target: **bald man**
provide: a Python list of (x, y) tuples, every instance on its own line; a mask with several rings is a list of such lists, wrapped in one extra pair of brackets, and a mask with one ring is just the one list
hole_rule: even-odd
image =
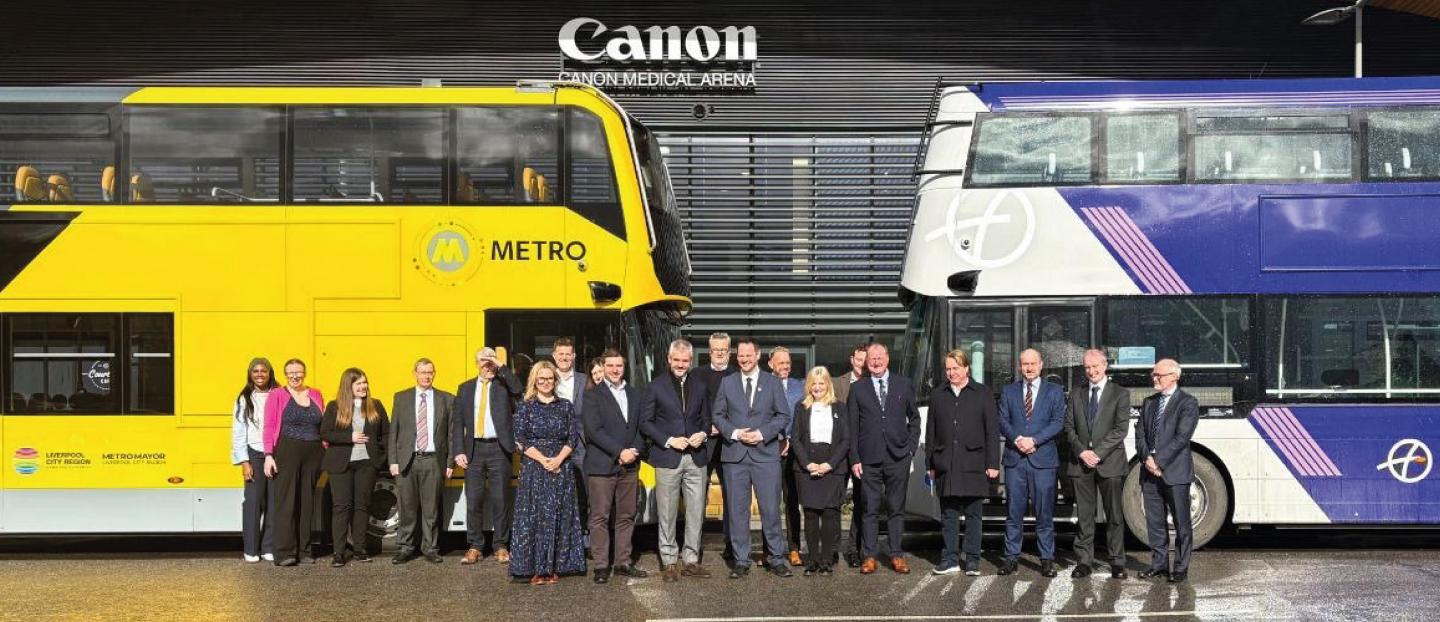
[(1028, 506), (1034, 505), (1042, 577), (1055, 577), (1054, 511), (1058, 469), (1060, 463), (1056, 440), (1062, 434), (1065, 417), (1065, 401), (1062, 387), (1042, 381), (1040, 374), (1045, 364), (1037, 349), (1027, 349), (1020, 354), (1020, 381), (1004, 387), (999, 412), (1000, 431), (1006, 442), (1003, 460), (1008, 509), (1005, 543), (1005, 556), (997, 574), (1008, 575), (1016, 573), (1023, 536), (1024, 517)]

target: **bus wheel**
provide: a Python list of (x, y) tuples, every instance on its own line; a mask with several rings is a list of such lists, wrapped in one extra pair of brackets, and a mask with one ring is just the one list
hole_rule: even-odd
[[(1203, 455), (1196, 452), (1193, 456), (1194, 481), (1191, 486), (1191, 512), (1194, 548), (1201, 548), (1217, 535), (1224, 524), (1229, 513), (1230, 491), (1219, 469)], [(1123, 497), (1126, 524), (1133, 535), (1143, 544), (1148, 545), (1145, 511), (1140, 486), (1141, 471), (1144, 464), (1138, 463), (1133, 466), (1125, 479)]]
[(371, 551), (382, 551), (386, 540), (393, 540), (399, 526), (398, 499), (394, 480), (386, 474), (377, 478), (375, 489), (372, 491), (369, 505), (370, 521), (366, 536), (367, 548)]

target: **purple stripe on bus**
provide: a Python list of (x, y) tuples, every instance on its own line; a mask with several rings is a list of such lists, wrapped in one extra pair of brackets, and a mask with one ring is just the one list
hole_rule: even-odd
[(1264, 408), (1256, 408), (1253, 417), (1275, 445), (1292, 465), (1300, 476), (1313, 477), (1318, 475), (1319, 471), (1300, 451), (1288, 437), (1281, 430), (1278, 423), (1273, 420), (1273, 415), (1270, 409)]
[(1303, 427), (1294, 418), (1287, 418), (1281, 409), (1268, 408), (1271, 418), (1282, 432), (1286, 434), (1299, 449), (1309, 462), (1313, 465), (1316, 476), (1333, 476), (1332, 472), (1326, 468), (1322, 450), (1312, 442), (1306, 443)]
[(1099, 208), (1119, 240), (1124, 240), (1138, 262), (1146, 267), (1152, 275), (1156, 285), (1154, 293), (1173, 294), (1188, 293), (1188, 289), (1153, 247), (1138, 228), (1120, 208), (1108, 207)]
[(1119, 258), (1140, 282), (1142, 293), (1158, 293), (1154, 277), (1147, 271), (1135, 257), (1133, 253), (1114, 230), (1114, 225), (1105, 217), (1100, 208), (1082, 208), (1082, 211)]
[(1138, 226), (1122, 208), (1112, 207), (1113, 212), (1117, 218), (1121, 219), (1122, 224), (1138, 239), (1146, 253), (1157, 266), (1173, 289), (1170, 293), (1188, 294), (1192, 292), (1179, 275)]
[(1301, 424), (1290, 408), (1280, 408), (1278, 412), (1295, 425), (1300, 431), (1305, 442), (1317, 452), (1323, 461), (1327, 472), (1333, 476), (1338, 477), (1343, 475), (1333, 461), (1310, 433), (1308, 429)]

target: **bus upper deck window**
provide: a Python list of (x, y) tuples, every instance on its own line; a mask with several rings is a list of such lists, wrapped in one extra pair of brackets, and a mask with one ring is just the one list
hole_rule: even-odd
[(459, 188), (453, 202), (461, 204), (553, 204), (557, 201), (561, 180), (559, 173), (559, 114), (557, 109), (548, 107), (461, 107), (458, 112), (458, 167), (461, 180), (467, 187)]
[(1419, 110), (1375, 111), (1370, 113), (1368, 119), (1368, 173), (1371, 178), (1418, 179), (1440, 177), (1440, 109)]
[(570, 157), (570, 205), (572, 209), (587, 219), (620, 238), (625, 239), (624, 219), (616, 187), (614, 167), (611, 161), (609, 140), (601, 119), (593, 113), (578, 109), (570, 109), (567, 139)]
[(281, 148), (284, 113), (279, 107), (218, 107), (139, 106), (128, 109), (129, 159), (132, 202), (181, 203), (217, 203), (274, 202), (279, 201)]
[(1172, 114), (1112, 116), (1106, 120), (1106, 173), (1108, 181), (1147, 183), (1179, 180), (1180, 125), (1179, 116)]
[(110, 117), (103, 113), (52, 113), (28, 111), (0, 111), (0, 200), (22, 203), (94, 203), (110, 201), (105, 192), (104, 171), (114, 166), (114, 144), (110, 129)]
[(1086, 184), (1092, 180), (1091, 159), (1091, 117), (1075, 116), (999, 115), (983, 119), (980, 125), (971, 179), (972, 185), (1041, 185)]
[(346, 108), (297, 108), (294, 114), (294, 197), (297, 202), (333, 202), (441, 204), (444, 196), (443, 174), (445, 158), (445, 110), (437, 108), (379, 107), (375, 108), (350, 107)]

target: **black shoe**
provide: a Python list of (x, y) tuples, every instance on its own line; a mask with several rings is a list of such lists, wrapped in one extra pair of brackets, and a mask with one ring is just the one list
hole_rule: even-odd
[(332, 560), (330, 566), (333, 568), (345, 567), (346, 563), (346, 557), (342, 554), (337, 554), (332, 556)]
[(638, 579), (641, 578), (645, 578), (648, 576), (648, 572), (638, 568), (633, 565), (618, 565), (613, 568), (614, 574)]
[(371, 557), (367, 554), (363, 552), (355, 552), (351, 558), (352, 561), (359, 563), (366, 563), (372, 561)]
[(980, 576), (979, 561), (977, 560), (967, 560), (964, 565), (964, 574), (967, 576)]
[(1151, 568), (1139, 573), (1139, 578), (1144, 579), (1164, 578), (1168, 578), (1169, 572), (1163, 569), (1157, 569)]
[(1040, 574), (1044, 577), (1049, 578), (1053, 578), (1057, 576), (1056, 568), (1053, 560), (1042, 560)]
[(768, 568), (771, 573), (778, 577), (785, 578), (792, 577), (793, 573), (785, 560), (781, 559), (778, 563), (772, 564)]
[(819, 564), (813, 562), (806, 565), (803, 572), (803, 576), (813, 576), (818, 573), (820, 568)]
[(851, 568), (856, 568), (860, 566), (861, 562), (860, 556), (858, 552), (849, 552), (844, 555), (847, 565)]
[(731, 570), (729, 574), (729, 579), (740, 579), (745, 577), (750, 572), (750, 566), (737, 564)]
[(1089, 564), (1079, 564), (1072, 570), (1071, 577), (1076, 579), (1089, 577), (1092, 573), (1093, 569)]
[(1111, 565), (1110, 570), (1112, 579), (1124, 579), (1128, 578), (1128, 573), (1123, 565)]
[(1014, 574), (1018, 567), (1017, 561), (1013, 559), (1006, 559), (1001, 564), (997, 572), (998, 575), (1003, 576)]
[(598, 568), (594, 570), (593, 581), (597, 584), (605, 584), (609, 582), (610, 576), (610, 569), (606, 568)]
[(1180, 571), (1171, 574), (1168, 579), (1168, 583), (1180, 583), (1185, 582), (1188, 578), (1188, 571)]
[(395, 565), (404, 564), (419, 558), (419, 554), (412, 551), (402, 551), (393, 557), (391, 561)]
[(316, 564), (316, 558), (309, 556), (305, 557), (301, 558), (299, 560), (299, 564), (312, 565)]
[(291, 557), (281, 560), (277, 560), (274, 562), (276, 566), (285, 567), (291, 567), (299, 565), (299, 561), (296, 557)]
[(829, 563), (819, 566), (818, 573), (823, 576), (829, 576), (833, 575), (833, 564), (827, 564)]
[(431, 552), (424, 555), (425, 561), (435, 564), (439, 564), (443, 562), (443, 558), (437, 553)]

